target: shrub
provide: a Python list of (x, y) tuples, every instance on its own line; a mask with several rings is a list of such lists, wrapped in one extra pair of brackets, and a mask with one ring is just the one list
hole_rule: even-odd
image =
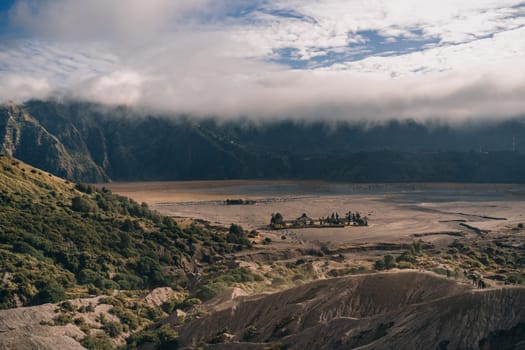
[(223, 283), (211, 283), (201, 287), (201, 288), (196, 291), (195, 296), (197, 298), (203, 301), (207, 301), (213, 298), (222, 292), (226, 290), (227, 286)]
[(110, 312), (118, 317), (122, 323), (128, 325), (128, 326), (130, 330), (134, 330), (138, 328), (139, 325), (140, 327), (140, 322), (137, 316), (130, 311), (121, 307), (114, 306), (110, 311)]
[(251, 242), (248, 240), (244, 230), (243, 229), (240, 225), (232, 224), (231, 225), (228, 234), (226, 238), (227, 242), (236, 244), (240, 244), (246, 246), (251, 246)]
[(105, 304), (114, 306), (118, 306), (120, 307), (124, 305), (120, 299), (113, 296), (109, 296), (107, 297), (102, 298), (99, 300), (99, 304)]
[(96, 203), (94, 202), (90, 199), (86, 197), (77, 196), (72, 199), (72, 202), (71, 206), (72, 210), (79, 212), (87, 213), (96, 211), (97, 207)]
[(99, 279), (102, 277), (99, 273), (94, 271), (90, 269), (82, 269), (79, 273), (77, 278), (79, 283), (82, 284), (90, 284), (94, 283)]
[(374, 269), (377, 270), (384, 270), (385, 268), (384, 260), (377, 260), (374, 265)]
[(101, 294), (101, 291), (96, 287), (92, 284), (89, 284), (87, 287), (87, 291), (89, 295), (97, 295)]
[(73, 321), (76, 326), (82, 327), (86, 326), (86, 323), (84, 318), (82, 317), (78, 317), (73, 320)]
[(42, 254), (29, 244), (25, 242), (18, 241), (13, 244), (13, 251), (16, 252), (24, 254), (28, 254), (37, 257), (42, 257)]
[(432, 269), (433, 272), (437, 274), (449, 276), (450, 274), (449, 270), (440, 267), (436, 267)]
[(408, 269), (413, 268), (413, 267), (412, 263), (405, 261), (401, 261), (397, 263), (398, 268), (403, 269)]
[(98, 333), (95, 335), (89, 335), (85, 337), (80, 341), (81, 345), (90, 350), (113, 350), (113, 346), (110, 339), (106, 334), (102, 333)]
[(243, 340), (245, 341), (249, 341), (256, 337), (259, 333), (256, 327), (252, 325), (246, 329), (246, 330), (243, 335)]
[(66, 296), (64, 288), (56, 282), (51, 282), (42, 288), (39, 291), (35, 296), (33, 300), (33, 305), (48, 303), (55, 303), (64, 300)]
[(395, 258), (391, 255), (387, 254), (389, 255), (385, 255), (382, 260), (379, 260), (375, 262), (374, 267), (377, 270), (381, 270), (390, 269), (396, 266), (395, 262)]
[(65, 301), (59, 304), (59, 306), (60, 310), (64, 312), (72, 312), (76, 311), (76, 307), (69, 301)]
[(97, 190), (92, 186), (84, 183), (79, 183), (75, 185), (75, 189), (76, 189), (81, 192), (88, 194), (91, 194)]
[(90, 302), (87, 306), (86, 309), (87, 312), (93, 312), (95, 311), (95, 307), (93, 303)]
[(117, 274), (114, 278), (115, 281), (119, 284), (121, 289), (125, 289), (130, 290), (135, 289), (139, 289), (143, 288), (144, 282), (140, 277), (134, 275), (128, 274)]
[(273, 286), (277, 286), (282, 285), (286, 283), (286, 280), (281, 277), (276, 277), (272, 279), (272, 284)]
[(284, 350), (288, 349), (288, 346), (285, 344), (281, 342), (277, 342), (273, 343), (269, 346), (264, 348), (264, 350)]
[(169, 325), (164, 325), (157, 331), (158, 342), (158, 346), (159, 350), (174, 350), (178, 348), (178, 341), (177, 339), (178, 335), (176, 331), (169, 327)]
[(386, 269), (390, 269), (394, 267), (395, 267), (395, 258), (391, 255), (385, 255), (383, 259), (384, 259), (384, 264)]
[(178, 335), (176, 331), (169, 327), (169, 325), (164, 325), (157, 329), (144, 330), (132, 336), (127, 340), (128, 344), (128, 348), (134, 349), (141, 345), (148, 343), (156, 344), (155, 349), (162, 350), (174, 350), (178, 349), (179, 345), (177, 339)]
[(164, 303), (162, 306), (162, 310), (169, 314), (173, 313), (173, 312), (177, 309), (187, 310), (191, 308), (195, 305), (199, 305), (203, 303), (201, 300), (197, 298), (188, 298), (179, 303), (176, 299), (174, 299)]
[(116, 337), (119, 335), (123, 332), (123, 328), (121, 324), (117, 322), (109, 321), (104, 320), (102, 329), (112, 338)]
[(73, 321), (72, 316), (64, 313), (60, 313), (60, 314), (53, 318), (54, 324), (60, 326), (65, 325), (72, 322)]
[(295, 282), (300, 281), (304, 281), (306, 279), (304, 275), (302, 274), (297, 274), (293, 276), (292, 280)]
[(102, 289), (111, 290), (116, 290), (120, 289), (120, 285), (116, 282), (112, 280), (103, 278), (100, 279), (99, 279), (95, 282), (95, 286)]
[(512, 274), (507, 278), (507, 282), (513, 284), (525, 284), (525, 275), (514, 273), (516, 274)]

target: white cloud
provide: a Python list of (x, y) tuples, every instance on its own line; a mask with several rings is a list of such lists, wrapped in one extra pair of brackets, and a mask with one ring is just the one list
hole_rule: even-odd
[(2, 96), (1, 101), (5, 102), (10, 100), (15, 101), (21, 101), (33, 98), (44, 98), (48, 97), (51, 90), (50, 84), (44, 78), (38, 78), (16, 74), (2, 74), (0, 81), (0, 96)]
[[(198, 115), (273, 117), (292, 116), (314, 118), (380, 119), (394, 117), (433, 118), (508, 117), (525, 113), (525, 40), (525, 7), (516, 6), (520, 1), (497, 0), (425, 1), (408, 0), (398, 1), (298, 0), (264, 1), (259, 9), (240, 16), (229, 16), (243, 1), (171, 0), (101, 0), (81, 1), (68, 0), (44, 1), (18, 0), (10, 14), (13, 25), (24, 30), (31, 38), (0, 42), (0, 99), (21, 99), (46, 96), (57, 91), (66, 91), (74, 96), (111, 104), (123, 103)], [(362, 31), (378, 32), (387, 42), (394, 43), (407, 39), (434, 39), (433, 43), (415, 52), (379, 56), (373, 54), (356, 61), (343, 61), (318, 69), (294, 69), (271, 62), (279, 57), (279, 49), (293, 49), (297, 59), (306, 60), (338, 54), (342, 57), (374, 50), (374, 44)], [(291, 16), (282, 15), (292, 9)]]
[(140, 102), (141, 94), (141, 86), (144, 80), (144, 76), (132, 71), (116, 71), (106, 75), (100, 76), (94, 79), (83, 82), (77, 87), (77, 94), (80, 96), (89, 100), (95, 100), (107, 104), (117, 104), (132, 105)]
[(257, 17), (262, 20), (260, 26), (252, 28), (251, 39), (259, 42), (261, 46), (275, 49), (285, 47), (298, 49), (304, 59), (309, 58), (312, 51), (316, 51), (320, 48), (329, 49), (340, 48), (362, 43), (362, 38), (355, 34), (362, 31), (376, 31), (388, 39), (395, 37), (437, 39), (444, 43), (463, 43), (501, 31), (512, 29), (525, 25), (525, 7), (514, 7), (522, 1), (466, 0), (420, 1), (416, 0), (382, 1), (314, 0), (285, 0), (271, 3), (268, 7), (284, 10), (290, 9), (305, 16), (307, 20), (266, 15)]
[(185, 14), (201, 9), (207, 4), (208, 0), (147, 0), (88, 0), (18, 0), (10, 11), (10, 18), (13, 25), (26, 30), (40, 37), (66, 39), (75, 41), (82, 40), (116, 40), (128, 43), (142, 43), (147, 40), (153, 39), (161, 32), (169, 31)]
[(72, 89), (77, 85), (113, 71), (117, 68), (117, 57), (109, 53), (103, 46), (94, 44), (89, 46), (68, 44), (68, 45), (50, 43), (46, 41), (30, 40), (0, 41), (0, 86), (5, 87), (0, 92), (0, 102), (10, 99), (20, 102), (30, 97), (43, 98), (57, 92), (62, 92)]

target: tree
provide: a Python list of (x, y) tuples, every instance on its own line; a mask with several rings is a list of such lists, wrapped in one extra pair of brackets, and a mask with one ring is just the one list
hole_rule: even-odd
[(239, 225), (235, 224), (231, 224), (230, 228), (229, 229), (229, 234), (233, 235), (237, 237), (241, 237), (244, 236), (244, 232), (243, 228)]
[(179, 346), (177, 338), (178, 338), (178, 333), (173, 329), (168, 326), (170, 325), (163, 325), (159, 330), (158, 332), (159, 350), (177, 349)]
[(71, 207), (74, 211), (86, 213), (96, 211), (97, 207), (97, 206), (93, 201), (88, 198), (79, 196), (77, 196), (72, 199), (72, 205)]
[(377, 270), (383, 270), (385, 269), (385, 265), (384, 260), (377, 260), (374, 265), (374, 269)]
[(247, 239), (246, 234), (243, 228), (239, 225), (235, 224), (231, 224), (228, 235), (227, 236), (227, 241), (230, 243), (241, 244), (246, 246), (250, 246), (251, 244), (249, 240)]
[(78, 273), (77, 278), (78, 282), (82, 284), (91, 284), (93, 283), (102, 277), (99, 273), (87, 268), (83, 269)]
[(33, 300), (33, 304), (35, 305), (47, 303), (55, 303), (65, 299), (66, 297), (65, 291), (62, 286), (55, 282), (51, 282), (44, 286), (39, 291), (35, 296)]
[(395, 267), (395, 258), (391, 255), (385, 255), (383, 259), (384, 261), (384, 265), (386, 269), (391, 269), (391, 268)]
[(91, 194), (96, 191), (94, 187), (90, 185), (83, 183), (79, 183), (75, 185), (75, 189), (76, 189), (81, 192), (89, 194)]
[(272, 227), (277, 226), (283, 225), (284, 223), (283, 217), (281, 213), (277, 212), (279, 213), (272, 214), (271, 218), (271, 222), (270, 224)]

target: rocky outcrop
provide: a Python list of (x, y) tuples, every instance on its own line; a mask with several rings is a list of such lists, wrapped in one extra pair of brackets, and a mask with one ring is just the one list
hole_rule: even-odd
[(183, 297), (182, 293), (174, 291), (171, 287), (160, 287), (153, 290), (146, 295), (143, 299), (144, 302), (148, 304), (156, 307), (160, 307), (164, 303), (170, 300), (175, 299), (180, 299)]
[(55, 303), (37, 306), (20, 308), (5, 310), (0, 310), (0, 349), (9, 350), (22, 349), (43, 350), (66, 349), (76, 350), (85, 349), (74, 339), (82, 339), (85, 335), (77, 326), (70, 324), (62, 326), (50, 326), (45, 323), (51, 323), (56, 314), (55, 311), (56, 307)]

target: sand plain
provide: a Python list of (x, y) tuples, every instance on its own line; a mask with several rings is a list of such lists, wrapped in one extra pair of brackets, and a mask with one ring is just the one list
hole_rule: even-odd
[[(178, 218), (190, 218), (206, 220), (215, 225), (241, 224), (245, 228), (258, 230), (268, 235), (279, 236), (283, 234), (296, 238), (298, 242), (316, 242), (349, 243), (382, 242), (392, 243), (409, 242), (417, 239), (446, 244), (459, 235), (470, 236), (485, 232), (506, 232), (525, 220), (525, 186), (509, 184), (448, 184), (444, 183), (400, 184), (362, 184), (310, 181), (256, 181), (228, 180), (222, 181), (157, 182), (113, 183), (104, 185), (116, 193), (128, 196), (140, 202), (145, 202), (162, 213)], [(297, 229), (282, 231), (271, 231), (267, 227), (272, 213), (280, 212), (286, 219), (294, 219), (305, 213), (315, 219), (337, 212), (341, 215), (350, 210), (367, 216), (370, 223), (368, 227)], [(225, 205), (225, 199), (255, 199), (255, 205)]]

